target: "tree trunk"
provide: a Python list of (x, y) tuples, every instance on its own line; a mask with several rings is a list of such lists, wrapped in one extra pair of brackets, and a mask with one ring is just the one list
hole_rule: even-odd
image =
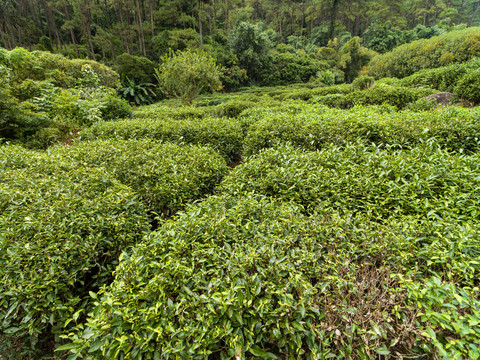
[(15, 38), (15, 34), (13, 30), (12, 30), (10, 26), (8, 28), (8, 34), (10, 38), (11, 44), (10, 43), (10, 48), (13, 49), (17, 46), (17, 43)]
[(474, 21), (476, 16), (477, 11), (480, 5), (480, 0), (476, 3), (473, 13), (472, 17), (469, 23), (469, 27), (472, 27)]
[(115, 60), (115, 56), (113, 44), (111, 40), (109, 40), (109, 42), (111, 50), (111, 56), (113, 61)]
[(110, 16), (108, 9), (108, 5), (107, 0), (104, 0), (104, 8), (105, 16), (106, 20), (107, 28), (110, 29), (112, 28)]
[[(79, 55), (78, 50), (74, 34), (73, 30), (70, 26), (70, 32), (72, 43), (74, 47), (75, 53), (78, 58)], [(71, 21), (69, 13), (68, 6), (65, 6), (64, 9), (67, 21)]]
[(463, 13), (465, 0), (461, 0), (461, 3), (459, 7), (458, 13), (457, 24), (460, 24), (462, 20), (463, 16)]
[(199, 29), (200, 41), (200, 45), (203, 45), (203, 36), (202, 29), (201, 12), (201, 1), (199, 0), (197, 0), (198, 10), (198, 21)]
[(0, 31), (0, 35), (2, 40), (3, 46), (8, 49), (10, 49), (9, 43), (8, 42), (3, 31), (4, 30)]
[(136, 0), (137, 12), (138, 16), (138, 20), (140, 28), (140, 35), (141, 47), (143, 51), (143, 54), (146, 58), (145, 39), (145, 38), (143, 26), (142, 14), (140, 8), (139, 0)]
[(224, 9), (224, 21), (225, 33), (228, 34), (229, 32), (229, 15), (230, 5), (228, 0), (225, 0)]
[(125, 34), (124, 33), (125, 25), (122, 12), (121, 9), (120, 9), (115, 6), (115, 9), (117, 13), (117, 18), (121, 19), (120, 20), (120, 29), (121, 27), (120, 33), (120, 37), (123, 45), (125, 49), (127, 54), (130, 54), (130, 50), (128, 44), (127, 38)]
[[(93, 43), (91, 33), (91, 23), (92, 21), (90, 9), (86, 8), (86, 10), (84, 7), (85, 12), (84, 15), (86, 20), (84, 25), (88, 40), (93, 60), (95, 61), (97, 60), (93, 45)], [(84, 4), (87, 5), (89, 4)]]
[(49, 29), (51, 25), (51, 29), (52, 28), (56, 38), (56, 48), (58, 52), (58, 46), (62, 47), (63, 43), (60, 36), (53, 14), (52, 10), (48, 3), (44, 0), (43, 5), (44, 3), (44, 7), (46, 18), (47, 16), (47, 21), (49, 24)]
[(280, 5), (278, 13), (279, 19), (279, 32), (283, 39), (282, 19), (282, 15), (281, 13), (282, 11), (283, 1), (280, 1)]
[(302, 17), (301, 21), (300, 36), (300, 42), (302, 42), (303, 37), (303, 33), (305, 22), (305, 4), (306, 3), (302, 2)]
[(153, 6), (153, 0), (151, 0), (149, 1), (150, 9), (150, 17), (151, 25), (152, 39), (155, 35), (154, 30), (154, 23)]
[(339, 0), (333, 0), (331, 14), (330, 25), (329, 36), (332, 40), (335, 32), (335, 25), (338, 9)]
[[(195, 5), (194, 7), (194, 0), (191, 0), (191, 15), (193, 20), (195, 18), (194, 9)], [(196, 30), (195, 23), (195, 21), (192, 21), (193, 30)]]
[(213, 17), (214, 29), (216, 29), (217, 25), (216, 8), (216, 0), (213, 0)]

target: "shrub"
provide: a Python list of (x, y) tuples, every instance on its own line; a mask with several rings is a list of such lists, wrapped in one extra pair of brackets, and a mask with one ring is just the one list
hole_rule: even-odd
[(130, 117), (132, 113), (131, 108), (126, 101), (118, 98), (113, 90), (108, 90), (104, 88), (92, 89), (85, 88), (81, 89), (71, 89), (65, 90), (61, 89), (52, 100), (48, 113), (53, 119), (57, 118), (64, 121), (68, 121), (83, 127), (91, 125), (102, 120), (112, 120), (121, 117)]
[(0, 353), (9, 358), (36, 357), (51, 353), (52, 349), (60, 344), (58, 337), (61, 332), (67, 332), (76, 321), (82, 319), (91, 308), (92, 300), (88, 293), (111, 280), (111, 274), (120, 253), (135, 243), (148, 228), (143, 206), (138, 201), (133, 191), (115, 180), (103, 170), (93, 170), (77, 166), (67, 171), (44, 169), (39, 162), (35, 171), (28, 169), (4, 171), (0, 174), (0, 280)]
[[(99, 305), (92, 314), (85, 332), (70, 336), (75, 353), (71, 353), (71, 359), (107, 358), (128, 356), (132, 359), (155, 358), (211, 358), (280, 359), (288, 355), (297, 359), (310, 359), (351, 354), (367, 356), (388, 345), (393, 351), (407, 348), (404, 341), (413, 333), (401, 329), (413, 318), (396, 310), (393, 305), (402, 303), (402, 294), (391, 290), (393, 283), (386, 268), (382, 266), (377, 270), (354, 257), (364, 248), (352, 244), (366, 244), (365, 231), (380, 242), (386, 239), (394, 245), (398, 237), (394, 228), (364, 226), (361, 221), (345, 221), (332, 214), (321, 214), (315, 219), (302, 216), (299, 206), (268, 201), (260, 196), (246, 196), (242, 198), (212, 197), (202, 203), (191, 207), (174, 221), (167, 222), (135, 249), (131, 256), (124, 255), (116, 272), (116, 279), (111, 287), (103, 289), (98, 297)], [(374, 333), (374, 329), (383, 336), (368, 337), (365, 333)], [(375, 324), (364, 321), (364, 316), (369, 316)], [(400, 346), (390, 345), (397, 338)]]
[(352, 87), (356, 90), (365, 90), (373, 87), (375, 83), (375, 81), (373, 77), (369, 76), (361, 76), (357, 78), (352, 82)]
[(11, 94), (15, 97), (20, 101), (24, 101), (31, 100), (37, 97), (41, 97), (45, 89), (54, 87), (53, 85), (47, 81), (36, 81), (31, 79), (27, 79), (23, 81), (18, 83), (16, 82), (11, 85)]
[(126, 100), (118, 98), (112, 94), (105, 94), (101, 97), (102, 103), (100, 110), (102, 119), (106, 121), (125, 118), (130, 118), (132, 115), (132, 109)]
[(407, 111), (412, 111), (416, 112), (421, 111), (430, 111), (438, 107), (438, 105), (435, 99), (422, 98), (414, 102), (407, 104), (404, 109)]
[(93, 70), (95, 74), (99, 77), (100, 83), (103, 87), (111, 88), (116, 90), (120, 85), (120, 78), (118, 74), (114, 71), (105, 65), (95, 61), (91, 60), (77, 59), (69, 60), (69, 61), (65, 69), (66, 74), (67, 74), (75, 79), (83, 79), (83, 74), (82, 69), (85, 65), (89, 65)]
[(443, 91), (453, 92), (457, 84), (464, 75), (477, 69), (480, 65), (480, 61), (477, 57), (471, 60), (461, 64), (457, 63), (446, 66), (433, 69), (427, 69), (421, 70), (412, 75), (402, 79), (399, 83), (404, 86), (417, 87), (431, 87)]
[(35, 149), (46, 149), (51, 146), (57, 143), (67, 144), (72, 143), (78, 133), (81, 129), (77, 124), (67, 121), (63, 121), (56, 119), (49, 123), (49, 125), (37, 131), (34, 135), (24, 142), (24, 146)]
[(12, 69), (13, 76), (13, 80), (20, 83), (28, 79), (39, 81), (48, 80), (58, 87), (66, 88), (73, 87), (78, 83), (78, 81), (83, 79), (85, 74), (81, 69), (87, 64), (99, 78), (103, 87), (117, 88), (119, 85), (119, 78), (118, 74), (106, 66), (97, 62), (89, 60), (77, 59), (70, 60), (61, 55), (42, 51), (36, 51), (30, 52), (22, 48), (17, 48), (11, 51), (7, 51), (4, 57), (0, 60), (2, 64)]
[(38, 114), (33, 111), (31, 104), (21, 104), (11, 93), (11, 89), (4, 76), (2, 76), (0, 67), (0, 80), (4, 80), (4, 84), (0, 89), (0, 138), (11, 139), (23, 139), (27, 138), (43, 127), (47, 126), (51, 121), (43, 114)]
[(13, 140), (20, 141), (28, 146), (44, 148), (57, 141), (70, 141), (80, 127), (88, 126), (102, 119), (107, 120), (131, 115), (131, 110), (127, 104), (117, 99), (115, 89), (118, 85), (118, 75), (106, 66), (95, 62), (78, 60), (69, 60), (60, 55), (37, 51), (31, 52), (21, 48), (3, 52), (0, 67), (1, 78), (5, 85), (1, 95), (4, 105), (0, 104), (0, 108), (5, 107), (0, 120), (0, 136)]
[(348, 105), (345, 99), (345, 95), (343, 94), (331, 94), (327, 95), (310, 98), (309, 103), (323, 105), (334, 108), (344, 108), (348, 107)]
[(368, 73), (376, 78), (389, 77), (394, 77), (403, 78), (425, 68), (435, 68), (447, 65), (444, 61), (446, 53), (452, 55), (448, 55), (453, 63), (462, 63), (480, 55), (480, 28), (473, 27), (463, 30), (450, 32), (427, 39), (418, 40), (411, 43), (402, 45), (396, 48), (391, 52), (376, 56), (371, 61), (368, 68)]
[(346, 94), (355, 91), (350, 84), (344, 84), (342, 85), (331, 86), (325, 87), (320, 87), (312, 89), (305, 89), (294, 91), (288, 90), (290, 91), (285, 91), (283, 96), (277, 97), (281, 100), (286, 100), (290, 99), (295, 100), (302, 100), (306, 101), (315, 96), (321, 96), (333, 94)]
[(456, 217), (469, 219), (477, 213), (475, 209), (478, 200), (473, 193), (478, 181), (475, 174), (475, 158), (467, 159), (457, 154), (451, 155), (434, 143), (425, 142), (409, 151), (400, 150), (395, 152), (388, 149), (382, 150), (374, 146), (366, 146), (360, 143), (348, 144), (344, 148), (330, 147), (318, 152), (307, 152), (288, 146), (281, 146), (265, 150), (250, 158), (242, 165), (235, 168), (224, 180), (219, 188), (218, 192), (242, 197), (252, 193), (273, 197), (283, 201), (293, 201), (301, 206), (310, 214), (317, 208), (343, 213), (353, 213), (364, 212), (372, 215), (380, 221), (392, 216), (397, 217), (405, 215), (424, 218), (432, 211), (443, 219)]
[(155, 64), (150, 60), (148, 58), (136, 56), (125, 53), (115, 58), (115, 70), (121, 75), (135, 80), (140, 83), (151, 83), (156, 80), (154, 76), (155, 70)]
[(480, 104), (480, 69), (476, 69), (470, 71), (460, 78), (454, 91), (454, 95), (459, 98), (466, 100), (474, 104)]
[(123, 99), (128, 100), (131, 104), (136, 105), (142, 105), (149, 104), (153, 103), (156, 96), (156, 94), (154, 90), (155, 86), (153, 83), (142, 83), (138, 82), (133, 78), (131, 79), (127, 77), (122, 82), (121, 86), (122, 86), (119, 90), (119, 94)]
[[(277, 52), (272, 57), (268, 67), (264, 67), (262, 74), (262, 84), (266, 85), (287, 84), (307, 82), (311, 79), (315, 77), (317, 73), (325, 69), (326, 65), (320, 61), (310, 57), (305, 54), (292, 53), (288, 52)], [(333, 85), (332, 78), (333, 74), (331, 72), (322, 79), (332, 82), (325, 85)]]
[(333, 86), (335, 83), (335, 76), (333, 72), (329, 70), (319, 70), (321, 71), (317, 71), (315, 81), (316, 82), (320, 83), (327, 86)]
[(343, 71), (346, 82), (350, 83), (357, 77), (364, 66), (376, 55), (375, 51), (368, 49), (360, 45), (360, 39), (358, 36), (349, 40), (340, 50), (339, 69)]
[(213, 118), (174, 120), (167, 117), (163, 118), (151, 119), (147, 117), (143, 118), (113, 122), (102, 122), (94, 124), (91, 128), (85, 130), (80, 133), (81, 138), (86, 140), (99, 139), (153, 139), (163, 141), (173, 142), (181, 144), (188, 144), (207, 145), (218, 151), (227, 161), (233, 161), (238, 159), (241, 154), (243, 135), (241, 124), (231, 119)]
[(239, 116), (243, 111), (256, 105), (256, 103), (249, 101), (235, 100), (231, 100), (223, 103), (213, 108), (210, 112), (212, 116), (226, 117), (235, 118)]
[(356, 105), (379, 105), (386, 104), (397, 107), (399, 109), (403, 109), (408, 104), (416, 101), (421, 98), (436, 92), (434, 89), (419, 89), (399, 87), (377, 87), (375, 88), (371, 88), (361, 91), (356, 91), (345, 95), (343, 106), (346, 108), (350, 108)]
[(271, 111), (263, 117), (258, 118), (250, 125), (244, 141), (244, 155), (251, 155), (266, 147), (271, 147), (276, 141), (288, 141), (305, 149), (311, 150), (320, 149), (330, 144), (341, 145), (361, 138), (366, 141), (375, 143), (381, 146), (408, 147), (414, 146), (427, 137), (436, 137), (442, 146), (457, 151), (472, 152), (479, 148), (478, 135), (480, 130), (477, 119), (478, 109), (469, 110), (452, 107), (446, 107), (434, 112), (396, 112), (394, 108), (388, 106), (376, 107), (354, 107), (348, 111), (311, 106), (295, 115)]
[(220, 68), (216, 65), (214, 59), (205, 53), (198, 51), (187, 50), (173, 54), (167, 55), (162, 58), (162, 63), (155, 73), (161, 90), (167, 97), (180, 98), (186, 105), (191, 105), (194, 99), (203, 91), (209, 89), (212, 91), (220, 90), (222, 86), (220, 79), (222, 73)]
[(247, 84), (248, 77), (247, 76), (246, 70), (242, 69), (237, 65), (233, 65), (229, 67), (223, 69), (223, 73), (220, 79), (223, 85), (223, 89), (226, 91), (233, 91)]
[(57, 157), (72, 164), (85, 164), (91, 167), (99, 167), (104, 168), (113, 176), (122, 183), (135, 189), (147, 209), (156, 214), (164, 216), (170, 216), (182, 208), (189, 202), (199, 198), (212, 191), (215, 185), (221, 180), (227, 169), (224, 159), (210, 149), (194, 146), (182, 146), (174, 144), (163, 144), (150, 140), (123, 141), (116, 139), (109, 140), (86, 142), (81, 142), (67, 148), (59, 146), (50, 152), (51, 156)]

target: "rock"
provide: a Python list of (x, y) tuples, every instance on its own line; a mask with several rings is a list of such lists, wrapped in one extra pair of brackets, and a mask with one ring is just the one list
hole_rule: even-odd
[(451, 92), (440, 92), (438, 93), (432, 94), (428, 96), (425, 97), (426, 99), (431, 100), (435, 100), (438, 105), (446, 106), (451, 104), (451, 102), (453, 95)]

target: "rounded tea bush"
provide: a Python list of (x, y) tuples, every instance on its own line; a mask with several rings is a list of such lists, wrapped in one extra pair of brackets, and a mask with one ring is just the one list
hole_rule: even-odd
[(160, 141), (165, 141), (183, 144), (188, 144), (207, 145), (218, 151), (228, 161), (233, 161), (238, 159), (241, 154), (243, 135), (241, 124), (236, 120), (225, 118), (212, 118), (176, 120), (168, 118), (156, 119), (151, 119), (147, 117), (142, 118), (112, 122), (101, 122), (96, 124), (80, 133), (81, 138), (85, 140), (104, 139), (122, 139), (126, 140), (135, 139), (152, 139)]
[(220, 182), (228, 169), (224, 159), (220, 155), (210, 148), (188, 145), (181, 145), (170, 143), (160, 143), (153, 140), (146, 139), (142, 140), (101, 140), (77, 143), (73, 146), (68, 147), (58, 146), (50, 152), (50, 157), (71, 164), (80, 164), (92, 167), (103, 167), (114, 177), (122, 183), (134, 189), (148, 210), (160, 215), (169, 216), (185, 206), (185, 204), (212, 192), (216, 184)]
[(90, 169), (80, 166), (70, 171), (48, 171), (48, 175), (32, 168), (3, 171), (0, 176), (0, 354), (12, 359), (30, 358), (50, 353), (60, 343), (58, 335), (67, 331), (76, 321), (85, 317), (93, 304), (88, 291), (94, 291), (112, 279), (111, 274), (121, 252), (136, 243), (149, 228), (144, 207), (138, 200), (133, 190), (121, 184), (102, 169)]
[(308, 214), (318, 209), (330, 209), (340, 212), (367, 213), (384, 218), (407, 215), (425, 218), (431, 212), (444, 217), (473, 218), (477, 216), (476, 206), (480, 206), (480, 202), (475, 193), (480, 180), (475, 162), (479, 156), (465, 157), (442, 150), (431, 140), (409, 150), (400, 150), (380, 149), (374, 146), (367, 146), (361, 143), (348, 144), (344, 147), (330, 147), (321, 151), (309, 152), (285, 145), (265, 150), (250, 158), (227, 175), (217, 191), (223, 193), (238, 196), (254, 193), (286, 201), (293, 201), (303, 207)]
[(470, 71), (461, 78), (457, 84), (454, 91), (454, 95), (459, 98), (470, 102), (477, 105), (480, 104), (480, 69), (476, 69), (471, 71)]
[(355, 142), (359, 139), (382, 146), (390, 146), (400, 148), (407, 148), (415, 146), (427, 138), (435, 137), (441, 146), (454, 151), (475, 152), (479, 146), (480, 127), (478, 119), (480, 109), (464, 109), (448, 106), (433, 112), (418, 112), (406, 111), (398, 112), (390, 106), (357, 106), (349, 110), (331, 109), (324, 106), (311, 106), (305, 105), (303, 110), (295, 114), (271, 110), (256, 117), (249, 127), (244, 142), (244, 154), (248, 156), (256, 153), (262, 149), (271, 147), (279, 141), (286, 141), (308, 150), (320, 149), (330, 145), (343, 145), (349, 142)]
[(375, 84), (375, 80), (373, 77), (365, 75), (366, 76), (362, 76), (355, 78), (351, 85), (356, 90), (364, 90), (370, 88), (372, 88)]
[[(385, 267), (376, 270), (363, 259), (358, 261), (353, 260), (364, 247), (352, 245), (357, 242), (385, 239), (392, 244), (396, 244), (398, 228), (373, 229), (363, 221), (352, 223), (338, 218), (332, 213), (310, 218), (303, 216), (298, 206), (248, 195), (241, 197), (211, 197), (204, 202), (191, 207), (174, 220), (167, 222), (134, 250), (132, 254), (123, 256), (117, 269), (115, 281), (98, 294), (98, 306), (92, 313), (85, 331), (71, 336), (72, 342), (63, 349), (74, 349), (70, 359), (102, 359), (123, 358), (136, 359), (283, 359), (287, 357), (298, 359), (315, 359), (355, 353), (366, 357), (387, 346), (402, 352), (407, 334), (403, 329), (408, 319), (394, 317), (394, 306), (402, 297), (388, 287), (394, 285)], [(385, 336), (372, 338), (362, 336), (368, 331), (374, 332), (374, 328)], [(365, 316), (376, 320), (375, 325), (364, 321)], [(398, 338), (401, 345), (390, 345), (393, 338)], [(352, 301), (347, 305), (341, 298)]]
[(0, 147), (0, 171), (4, 171), (9, 170), (18, 169), (27, 167), (31, 164), (40, 161), (45, 158), (44, 153), (36, 151), (25, 149), (24, 147), (17, 145), (4, 145)]

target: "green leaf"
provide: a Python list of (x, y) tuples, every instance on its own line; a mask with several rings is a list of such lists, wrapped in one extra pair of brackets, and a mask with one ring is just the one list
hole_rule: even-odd
[(250, 347), (248, 351), (254, 355), (260, 357), (265, 358), (269, 356), (268, 353), (256, 345), (254, 345)]
[(384, 343), (382, 346), (376, 349), (376, 352), (381, 355), (389, 355), (391, 353), (386, 347)]
[(55, 349), (55, 351), (64, 351), (73, 349), (77, 347), (78, 345), (72, 342), (73, 343), (68, 343), (61, 346)]

